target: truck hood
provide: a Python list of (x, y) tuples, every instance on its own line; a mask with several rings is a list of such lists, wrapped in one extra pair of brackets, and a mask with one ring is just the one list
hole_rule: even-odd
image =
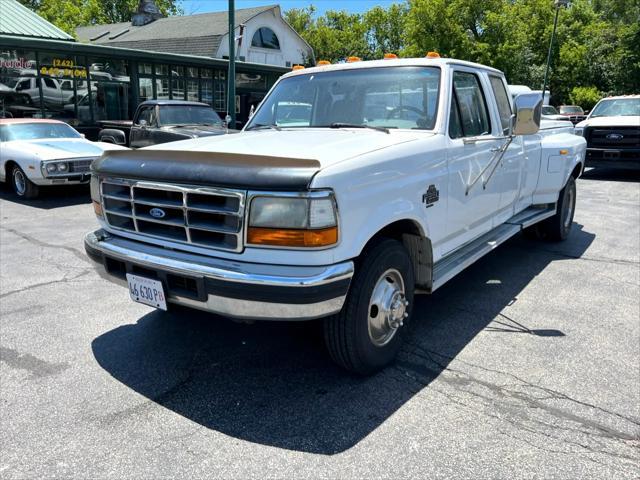
[(174, 183), (268, 190), (289, 190), (300, 191), (308, 189), (315, 174), (324, 167), (377, 150), (412, 141), (430, 134), (423, 132), (396, 132), (388, 133), (358, 129), (349, 130), (317, 129), (284, 130), (280, 131), (265, 130), (212, 137), (208, 137), (151, 146), (134, 151), (109, 152), (92, 163), (92, 171), (101, 175), (150, 181), (164, 181)]
[(186, 151), (247, 155), (257, 155), (295, 159), (317, 160), (322, 168), (355, 157), (381, 149), (416, 140), (430, 134), (424, 132), (396, 131), (390, 130), (390, 134), (366, 129), (341, 129), (315, 128), (271, 130), (246, 131), (231, 135), (201, 138), (151, 146), (142, 150)]
[(589, 118), (577, 124), (576, 127), (625, 127), (627, 126), (636, 127), (640, 125), (640, 116), (610, 116), (606, 117), (601, 117)]
[(48, 160), (87, 157), (97, 157), (103, 154), (104, 151), (108, 150), (123, 149), (120, 146), (98, 142), (91, 142), (83, 138), (73, 139), (66, 139), (21, 140), (10, 142), (13, 148), (33, 154), (42, 160)]

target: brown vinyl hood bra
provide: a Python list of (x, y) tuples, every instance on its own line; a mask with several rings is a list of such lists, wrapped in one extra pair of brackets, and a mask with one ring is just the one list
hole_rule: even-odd
[(299, 191), (308, 189), (312, 178), (320, 168), (320, 162), (316, 160), (226, 153), (167, 150), (157, 150), (126, 150), (106, 152), (92, 163), (92, 172), (102, 176), (142, 180), (209, 186), (255, 189), (262, 190), (290, 190)]

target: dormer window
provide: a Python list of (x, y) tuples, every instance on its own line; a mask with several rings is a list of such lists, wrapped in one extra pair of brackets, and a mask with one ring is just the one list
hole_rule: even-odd
[(252, 39), (251, 46), (254, 47), (279, 50), (280, 48), (279, 40), (275, 33), (270, 28), (266, 27), (260, 27), (255, 33)]

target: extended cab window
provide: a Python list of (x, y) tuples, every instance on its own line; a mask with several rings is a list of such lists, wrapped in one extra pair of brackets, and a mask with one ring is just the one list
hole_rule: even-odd
[(505, 86), (501, 78), (493, 75), (489, 76), (492, 89), (496, 99), (502, 128), (504, 134), (508, 134), (510, 126), (512, 112), (509, 97), (506, 91)]
[[(462, 72), (456, 71), (453, 76), (453, 92), (452, 101), (457, 105), (452, 105), (450, 123), (450, 133), (452, 138), (477, 136), (489, 134), (491, 130), (488, 111), (485, 99), (478, 77), (472, 73)], [(455, 122), (459, 122), (459, 128), (455, 126), (452, 133), (452, 126)], [(455, 132), (458, 136), (452, 136)]]

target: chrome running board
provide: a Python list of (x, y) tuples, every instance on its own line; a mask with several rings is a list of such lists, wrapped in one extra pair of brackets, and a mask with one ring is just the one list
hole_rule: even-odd
[(554, 215), (556, 211), (555, 205), (545, 205), (543, 206), (533, 206), (528, 208), (512, 217), (503, 224), (460, 248), (435, 263), (433, 270), (432, 293), (463, 270), (493, 250), (523, 229)]

